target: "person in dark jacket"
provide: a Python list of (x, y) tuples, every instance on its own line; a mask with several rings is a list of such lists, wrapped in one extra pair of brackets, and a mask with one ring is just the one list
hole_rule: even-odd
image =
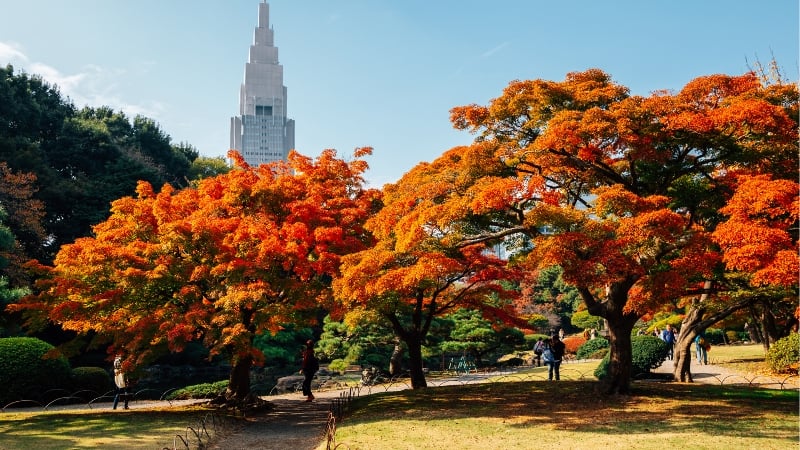
[(312, 340), (308, 340), (302, 354), (302, 372), (305, 378), (304, 379), (302, 387), (303, 394), (307, 397), (306, 401), (311, 402), (315, 398), (311, 391), (311, 385), (313, 377), (319, 368), (319, 364), (313, 350), (314, 343)]
[(560, 380), (560, 365), (562, 361), (565, 350), (565, 344), (560, 340), (558, 335), (554, 334), (551, 338), (550, 342), (550, 346), (553, 356), (553, 361), (549, 366), (548, 379), (552, 381), (555, 375), (555, 380)]

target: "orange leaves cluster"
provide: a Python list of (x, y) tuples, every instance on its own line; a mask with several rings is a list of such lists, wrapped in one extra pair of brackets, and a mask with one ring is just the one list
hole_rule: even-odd
[[(203, 338), (213, 354), (225, 349), (249, 354), (253, 336), (297, 317), (297, 311), (317, 307), (324, 300), (321, 277), (337, 276), (340, 255), (366, 248), (371, 238), (362, 225), (380, 202), (379, 192), (363, 189), (362, 171), (367, 169), (362, 159), (344, 163), (329, 149), (314, 161), (293, 152), (290, 163), (250, 168), (234, 152), (231, 156), (241, 167), (223, 175), (202, 180), (197, 187), (178, 191), (167, 185), (157, 193), (146, 183), (139, 183), (136, 198), (124, 198), (113, 202), (111, 218), (95, 227), (95, 238), (83, 238), (60, 249), (49, 277), (41, 282), (42, 294), (26, 299), (19, 308), (41, 313), (68, 329), (84, 333), (91, 330), (147, 359), (152, 351), (167, 347), (178, 351), (186, 342)], [(369, 155), (370, 149), (360, 149), (359, 154)]]
[(715, 240), (724, 250), (724, 261), (730, 269), (753, 273), (751, 281), (754, 285), (774, 285), (788, 287), (796, 286), (800, 269), (798, 258), (798, 244), (796, 234), (792, 237), (792, 229), (796, 229), (800, 219), (800, 199), (798, 195), (800, 187), (797, 182), (789, 180), (773, 180), (769, 175), (760, 176), (743, 176), (735, 193), (726, 207), (720, 211), (729, 216), (728, 220), (718, 226), (713, 235)]

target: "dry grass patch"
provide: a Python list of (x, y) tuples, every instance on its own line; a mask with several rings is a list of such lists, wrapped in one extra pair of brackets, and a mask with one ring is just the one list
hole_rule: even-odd
[(798, 405), (796, 392), (756, 390), (670, 383), (636, 383), (632, 396), (605, 396), (596, 392), (597, 383), (582, 381), (543, 382), (533, 381), (443, 387), (376, 395), (357, 400), (354, 413), (339, 424), (336, 441), (351, 449), (435, 449), (448, 448), (469, 449), (590, 448), (595, 449), (610, 448), (663, 449), (666, 444), (675, 448), (785, 448), (796, 445), (798, 438)]

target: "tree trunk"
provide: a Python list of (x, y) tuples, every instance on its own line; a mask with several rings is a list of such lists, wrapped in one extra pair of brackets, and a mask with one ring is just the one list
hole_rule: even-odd
[(673, 371), (673, 377), (675, 381), (686, 382), (693, 382), (693, 378), (690, 369), (692, 358), (692, 346), (695, 338), (699, 333), (702, 320), (705, 310), (702, 306), (695, 304), (689, 305), (689, 310), (681, 324), (679, 335), (675, 347), (675, 351)]
[(229, 383), (225, 396), (228, 401), (233, 400), (237, 402), (243, 401), (247, 399), (250, 393), (250, 370), (252, 366), (252, 357), (247, 356), (236, 359), (230, 374)]
[(406, 339), (406, 343), (408, 347), (409, 356), (410, 372), (412, 387), (414, 389), (426, 388), (427, 386), (423, 369), (423, 362), (421, 348), (421, 340), (417, 338)]
[(632, 370), (632, 356), (631, 333), (637, 317), (631, 317), (624, 315), (619, 317), (609, 317), (607, 321), (608, 327), (608, 335), (610, 346), (610, 356), (609, 377), (605, 384), (605, 392), (609, 394), (628, 394), (630, 389), (631, 376)]
[(394, 349), (390, 359), (389, 366), (389, 371), (392, 376), (399, 376), (402, 372), (402, 364), (403, 350), (401, 342), (399, 337), (395, 337), (394, 342)]

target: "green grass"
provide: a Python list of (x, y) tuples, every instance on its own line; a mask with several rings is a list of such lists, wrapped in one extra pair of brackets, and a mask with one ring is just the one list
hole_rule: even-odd
[[(188, 426), (198, 429), (200, 423), (209, 411), (199, 407), (186, 407), (166, 410), (140, 409), (124, 411), (65, 411), (43, 412), (10, 412), (0, 413), (0, 449), (5, 450), (30, 449), (42, 450), (96, 448), (134, 449), (161, 449), (165, 447), (172, 448), (175, 436), (180, 435), (186, 437)], [(198, 443), (195, 437), (189, 432), (193, 443)], [(179, 448), (183, 445), (178, 440)]]
[(796, 448), (798, 437), (798, 393), (794, 391), (762, 390), (718, 386), (669, 383), (634, 383), (632, 396), (606, 396), (596, 393), (597, 383), (585, 381), (565, 381), (559, 382), (525, 381), (442, 387), (375, 395), (356, 399), (350, 416), (338, 424), (336, 442), (350, 449), (434, 449), (447, 448), (470, 449), (544, 449), (548, 448), (569, 449), (640, 449), (689, 448), (693, 449), (742, 448), (775, 449)]

